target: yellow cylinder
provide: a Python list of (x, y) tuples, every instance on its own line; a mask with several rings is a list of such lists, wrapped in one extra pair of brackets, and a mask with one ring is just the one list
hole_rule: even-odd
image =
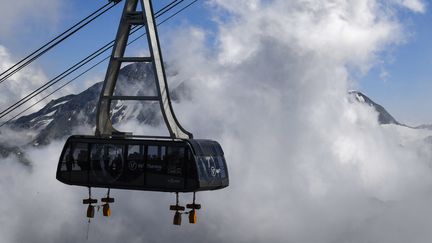
[(189, 223), (194, 224), (198, 223), (197, 222), (197, 217), (196, 210), (191, 210), (189, 213)]
[(109, 217), (111, 216), (111, 212), (109, 204), (104, 204), (103, 207), (103, 216)]

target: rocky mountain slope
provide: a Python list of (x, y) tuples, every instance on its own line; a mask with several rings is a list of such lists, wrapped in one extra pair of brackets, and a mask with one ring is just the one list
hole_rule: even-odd
[(380, 124), (390, 124), (403, 125), (396, 120), (385, 108), (371, 100), (371, 99), (362, 93), (358, 91), (349, 91), (349, 93), (350, 97), (359, 102), (364, 103), (374, 108), (378, 113), (378, 120)]
[[(7, 144), (0, 139), (0, 156), (5, 157), (12, 153), (21, 158), (22, 162), (28, 163), (20, 147), (31, 146), (37, 146), (47, 144), (54, 139), (59, 139), (64, 138), (72, 134), (74, 129), (81, 126), (85, 126), (94, 130), (97, 104), (102, 86), (102, 82), (99, 82), (78, 94), (69, 95), (53, 100), (40, 110), (36, 112), (22, 117), (10, 123), (8, 128), (17, 132), (30, 131), (31, 135), (24, 140), (28, 143), (19, 146)], [(150, 64), (142, 63), (135, 63), (124, 67), (120, 71), (119, 78), (115, 92), (115, 95), (126, 95), (130, 96), (139, 95), (155, 95), (156, 89), (153, 72)], [(113, 101), (111, 108), (112, 120), (114, 124), (121, 121), (134, 119), (144, 124), (155, 126), (163, 122), (160, 112), (158, 102)], [(392, 124), (406, 126), (397, 121), (385, 108), (378, 104), (362, 93), (357, 91), (350, 91), (349, 96), (351, 101), (364, 103), (374, 108), (379, 114), (378, 119), (380, 124)], [(173, 103), (190, 96), (189, 89), (182, 83), (179, 85), (171, 88), (170, 92)], [(432, 125), (425, 125), (416, 127), (420, 129), (432, 129)], [(170, 73), (171, 77), (176, 73)]]
[[(28, 130), (35, 131), (36, 135), (30, 144), (37, 145), (48, 144), (51, 140), (62, 138), (71, 134), (74, 129), (80, 126), (95, 127), (96, 109), (101, 89), (102, 89), (102, 81), (95, 84), (79, 94), (69, 95), (51, 101), (42, 109), (37, 112), (21, 117), (10, 124), (9, 127), (14, 130)], [(131, 64), (121, 69), (119, 76), (118, 84), (115, 91), (115, 95), (126, 95), (130, 96), (143, 95), (155, 95), (156, 89), (153, 72), (150, 65), (145, 63)], [(162, 117), (160, 114), (158, 102), (140, 101), (112, 101), (111, 111), (112, 119), (114, 124), (124, 120), (136, 119), (141, 123), (152, 125), (159, 125), (162, 121)], [(185, 87), (182, 84), (172, 89), (171, 95), (174, 102), (178, 100), (180, 96), (187, 96)]]
[[(25, 147), (44, 145), (55, 139), (61, 139), (71, 135), (76, 128), (81, 127), (87, 127), (94, 130), (96, 117), (96, 109), (103, 82), (100, 82), (93, 85), (81, 93), (69, 95), (50, 101), (47, 105), (40, 110), (31, 114), (23, 116), (11, 122), (0, 131), (5, 136), (0, 141), (0, 157), (6, 157), (12, 154), (18, 157), (21, 162), (25, 164), (29, 163), (24, 154)], [(120, 70), (119, 77), (115, 91), (115, 95), (126, 95), (130, 96), (143, 95), (154, 95), (156, 91), (156, 85), (154, 81), (154, 75), (150, 64), (146, 63), (135, 63), (124, 67)], [(163, 122), (159, 107), (159, 103), (154, 101), (113, 101), (111, 107), (111, 114), (113, 123), (115, 124), (121, 121), (134, 119), (144, 124), (156, 126)], [(178, 86), (171, 87), (170, 94), (173, 102), (177, 102), (182, 98), (189, 98), (188, 88), (181, 82)], [(10, 143), (5, 134), (5, 129), (7, 129), (9, 134), (14, 132), (21, 137), (25, 136), (25, 143)], [(176, 73), (170, 73), (167, 69), (169, 76), (174, 76)]]

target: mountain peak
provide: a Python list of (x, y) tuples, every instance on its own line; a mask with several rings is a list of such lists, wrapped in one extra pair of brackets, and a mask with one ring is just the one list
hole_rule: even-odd
[(359, 91), (353, 90), (349, 90), (348, 93), (351, 100), (354, 101), (366, 104), (374, 108), (378, 113), (378, 120), (380, 124), (389, 124), (404, 125), (400, 123), (384, 108), (384, 107), (378, 104), (373, 101), (367, 96), (361, 92)]
[[(103, 82), (98, 82), (82, 92), (78, 94), (69, 95), (50, 101), (47, 105), (37, 112), (21, 117), (10, 123), (9, 127), (16, 130), (28, 129), (36, 132), (37, 136), (33, 140), (31, 144), (36, 145), (49, 143), (52, 139), (60, 139), (71, 134), (73, 130), (81, 126), (94, 127), (96, 118), (96, 110)], [(152, 95), (156, 90), (156, 85), (152, 68), (150, 63), (135, 63), (124, 67), (120, 70), (119, 77), (115, 91), (115, 95), (127, 95), (131, 96)], [(154, 102), (127, 102), (118, 100), (111, 103), (111, 118), (114, 124), (124, 120), (136, 119), (140, 122), (150, 125), (158, 125), (162, 121), (158, 111), (159, 105)]]

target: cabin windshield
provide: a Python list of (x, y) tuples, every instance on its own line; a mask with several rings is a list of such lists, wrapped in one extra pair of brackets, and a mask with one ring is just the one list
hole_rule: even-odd
[(197, 163), (198, 167), (199, 177), (201, 183), (205, 183), (211, 185), (220, 183), (221, 180), (228, 179), (228, 175), (226, 166), (226, 162), (224, 158), (223, 152), (220, 146), (217, 142), (206, 140), (193, 140), (192, 144), (195, 150)]
[(63, 172), (69, 172), (67, 173), (61, 173), (61, 178), (65, 180), (74, 181), (79, 184), (87, 183), (88, 177), (87, 173), (88, 167), (88, 154), (89, 148), (87, 143), (75, 143), (70, 145), (66, 148), (61, 160), (60, 171)]

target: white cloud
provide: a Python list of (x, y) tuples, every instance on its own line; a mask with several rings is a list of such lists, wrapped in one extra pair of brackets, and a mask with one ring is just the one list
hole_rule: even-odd
[[(193, 99), (174, 105), (179, 120), (198, 137), (214, 138), (223, 145), (230, 171), (230, 187), (220, 191), (198, 193), (198, 197), (204, 208), (199, 214), (199, 225), (184, 225), (180, 228), (170, 225), (172, 214), (167, 209), (174, 199), (173, 195), (145, 192), (114, 191), (113, 217), (107, 221), (98, 216), (91, 228), (89, 242), (165, 242), (170, 241), (211, 242), (427, 242), (432, 236), (429, 227), (432, 223), (430, 188), (432, 184), (430, 144), (425, 144), (421, 139), (431, 134), (399, 127), (378, 125), (376, 112), (366, 105), (349, 103), (346, 93), (352, 82), (348, 67), (366, 70), (377, 61), (380, 52), (390, 45), (397, 44), (403, 36), (401, 24), (394, 13), (394, 7), (370, 0), (346, 1), (287, 1), (283, 0), (263, 1), (242, 1), (212, 0), (213, 6), (231, 14), (232, 18), (220, 24), (216, 54), (205, 46), (205, 32), (197, 28), (181, 29), (175, 36), (169, 56), (174, 69), (179, 70), (176, 80), (187, 80), (193, 91)], [(84, 217), (85, 207), (79, 204), (86, 193), (86, 188), (68, 187), (54, 181), (54, 174), (60, 143), (38, 150), (32, 149), (29, 153), (35, 164), (33, 171), (22, 171), (10, 162), (3, 164), (0, 191), (14, 199), (0, 205), (1, 213), (12, 220), (2, 222), (1, 235), (12, 242), (41, 242), (78, 241), (84, 239), (86, 226)], [(30, 198), (33, 205), (23, 201), (28, 197), (22, 196), (35, 191), (40, 193)], [(31, 182), (31, 186), (20, 182), (25, 181)], [(99, 198), (103, 192), (96, 190)], [(24, 211), (13, 210), (17, 206)]]
[(421, 0), (397, 0), (396, 2), (401, 5), (415, 12), (423, 13), (427, 10), (426, 9), (424, 2)]
[(0, 34), (2, 38), (6, 38), (9, 36), (13, 36), (19, 32), (35, 31), (35, 26), (41, 29), (45, 28), (49, 29), (56, 25), (60, 15), (61, 17), (60, 7), (64, 4), (63, 1), (53, 0), (27, 1), (29, 0), (16, 0), (12, 2), (5, 0), (0, 0)]
[[(19, 99), (24, 97), (40, 86), (42, 84), (48, 80), (45, 74), (40, 68), (31, 67), (29, 68), (25, 68), (13, 75), (7, 79), (1, 84), (2, 88), (0, 92), (2, 98), (0, 102), (0, 106), (3, 110), (14, 103)], [(15, 61), (12, 58), (10, 54), (5, 47), (0, 45), (0, 72), (6, 71), (9, 68), (14, 65)], [(35, 111), (38, 109), (42, 108), (44, 103), (36, 106), (29, 111)]]
[(388, 71), (386, 69), (382, 68), (380, 71), (379, 77), (381, 79), (379, 80), (386, 81), (389, 79), (390, 75)]
[[(2, 111), (19, 100), (25, 97), (46, 83), (50, 80), (39, 66), (27, 66), (11, 76), (0, 84), (1, 87), (0, 94), (2, 98), (0, 101), (0, 106)], [(14, 65), (18, 60), (9, 53), (6, 47), (0, 45), (0, 73), (2, 73)], [(3, 120), (8, 117), (19, 112), (33, 104), (55, 89), (51, 87), (41, 94), (36, 96), (29, 102), (17, 109), (18, 110), (3, 118)], [(31, 108), (26, 114), (37, 111), (50, 101), (54, 97), (50, 97)], [(74, 91), (74, 87), (67, 87), (56, 93), (59, 96), (72, 93)]]

